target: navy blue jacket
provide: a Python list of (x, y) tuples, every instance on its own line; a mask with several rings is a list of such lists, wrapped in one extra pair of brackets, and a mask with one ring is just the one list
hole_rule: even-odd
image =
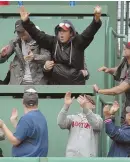
[(126, 157), (130, 156), (130, 126), (126, 125), (122, 125), (121, 127), (115, 126), (113, 122), (112, 121), (108, 121), (110, 122), (105, 123), (105, 127), (107, 135), (113, 140), (111, 147), (108, 154), (108, 157)]

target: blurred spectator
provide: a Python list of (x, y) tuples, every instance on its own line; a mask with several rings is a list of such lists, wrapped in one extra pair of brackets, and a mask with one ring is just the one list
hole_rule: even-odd
[(9, 1), (0, 1), (0, 6), (6, 6), (7, 5), (8, 6), (10, 4)]
[(15, 157), (46, 157), (48, 153), (48, 132), (47, 123), (45, 118), (43, 114), (38, 109), (38, 94), (35, 88), (31, 86), (27, 87), (26, 86), (23, 97), (24, 115), (19, 119), (21, 120), (17, 121), (18, 114), (17, 110), (13, 110), (13, 112), (10, 120), (15, 128), (16, 128), (15, 133), (13, 134), (4, 123), (1, 119), (0, 121), (0, 127), (3, 131), (10, 142), (13, 146), (12, 151), (12, 156)]
[(130, 106), (130, 42), (126, 43), (124, 42), (125, 45), (123, 55), (124, 58), (122, 59), (120, 64), (116, 67), (112, 68), (108, 68), (104, 66), (100, 68), (99, 67), (99, 71), (104, 71), (106, 73), (113, 75), (114, 79), (119, 82), (119, 85), (116, 86), (109, 89), (101, 89), (96, 85), (94, 85), (94, 90), (100, 94), (109, 95), (116, 95), (121, 94), (125, 92), (125, 101), (123, 110), (121, 118), (121, 123), (124, 123), (125, 119), (126, 110), (125, 110), (127, 106)]
[(119, 108), (119, 104), (116, 102), (114, 102), (111, 108), (111, 110), (108, 105), (105, 106), (103, 112), (104, 110), (105, 123), (105, 127), (107, 135), (111, 138), (113, 142), (112, 141), (111, 147), (108, 154), (108, 157), (130, 157), (130, 107), (126, 107), (125, 124), (120, 127), (115, 125), (112, 120), (111, 117), (113, 115), (117, 112)]
[[(97, 32), (101, 26), (101, 22), (100, 18), (101, 14), (101, 7), (97, 6), (94, 11), (94, 17), (92, 23), (84, 30), (82, 34), (78, 34), (75, 29), (73, 25), (70, 21), (66, 20), (65, 20), (59, 24), (55, 27), (55, 36), (51, 36), (46, 34), (42, 31), (42, 32), (38, 30), (37, 29), (34, 24), (30, 21), (28, 12), (25, 9), (23, 5), (20, 9), (20, 13), (24, 28), (25, 28), (34, 40), (36, 40), (39, 45), (46, 49), (50, 51), (52, 55), (52, 61), (46, 63), (44, 67), (47, 71), (51, 70), (52, 72), (52, 78), (55, 84), (68, 85), (72, 85), (76, 84), (83, 85), (85, 84), (85, 80), (88, 79), (89, 74), (88, 73), (84, 66), (84, 51), (90, 44), (94, 38), (94, 36)], [(48, 66), (49, 68), (46, 67)]]
[(66, 94), (64, 100), (64, 105), (58, 116), (57, 121), (58, 124), (61, 129), (68, 129), (69, 131), (69, 137), (67, 146), (66, 151), (66, 157), (96, 157), (98, 154), (98, 140), (99, 134), (102, 128), (103, 122), (102, 118), (98, 115), (92, 112), (95, 107), (95, 103), (91, 97), (86, 95), (80, 95), (77, 100), (80, 105), (81, 109), (82, 107), (82, 112), (78, 114), (72, 115), (67, 115), (69, 109), (71, 104), (72, 104), (74, 98), (75, 97), (71, 98), (71, 93), (69, 92), (67, 93)]
[(19, 19), (15, 24), (15, 32), (17, 32), (18, 37), (13, 40), (10, 41), (9, 45), (8, 45), (1, 50), (0, 57), (0, 63), (4, 63), (14, 52), (16, 53), (14, 59), (11, 64), (10, 67), (10, 83), (8, 84), (16, 85), (23, 84), (21, 85), (44, 84), (48, 84), (48, 80), (46, 76), (45, 77), (46, 73), (42, 73), (44, 72), (44, 68), (43, 67), (46, 61), (51, 59), (51, 57), (49, 51), (39, 47), (36, 43), (29, 35), (27, 31), (23, 28), (21, 19), (20, 21)]

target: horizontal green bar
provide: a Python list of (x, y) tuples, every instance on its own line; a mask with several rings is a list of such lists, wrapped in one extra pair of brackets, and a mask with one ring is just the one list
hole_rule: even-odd
[[(44, 85), (40, 86), (42, 85), (38, 85), (34, 87), (37, 89), (37, 90), (39, 94), (56, 94), (67, 93), (65, 92), (69, 91), (73, 93), (84, 93), (94, 95), (94, 93), (92, 85), (86, 85), (88, 86), (84, 85), (86, 86), (82, 85), (84, 86), (79, 85), (69, 86), (56, 86), (50, 85), (48, 86)], [(19, 94), (23, 93), (24, 89), (25, 86), (21, 85), (1, 85), (0, 88), (0, 94), (5, 94), (3, 95), (10, 94)]]
[(128, 162), (129, 160), (129, 158), (87, 158), (87, 161), (86, 158), (55, 158), (51, 157), (53, 158), (48, 158), (48, 160), (46, 161), (46, 158), (44, 161), (44, 158), (40, 158), (40, 162), (124, 162)]
[(8, 157), (4, 157), (2, 158), (4, 159), (0, 158), (0, 162), (40, 162), (40, 158), (35, 158), (31, 157), (27, 158), (26, 157), (24, 158), (20, 158)]
[(115, 96), (107, 95), (101, 95), (101, 93), (99, 97), (101, 102), (106, 105), (107, 104), (111, 104), (109, 105), (113, 104), (114, 100), (115, 102)]
[(32, 157), (27, 158), (23, 157), (24, 158), (20, 158), (6, 157), (2, 157), (1, 159), (0, 157), (0, 162), (64, 162), (62, 161), (67, 162), (87, 162), (85, 161), (90, 162), (128, 162), (129, 160), (129, 158), (87, 158), (87, 161), (86, 158), (72, 158), (60, 157), (52, 158), (54, 157), (48, 158), (30, 158)]
[[(25, 5), (25, 7), (28, 11), (29, 13), (38, 14), (53, 14), (51, 15), (56, 14), (93, 14), (94, 8), (96, 6), (90, 5), (77, 5), (73, 7), (72, 7), (68, 5)], [(11, 13), (9, 14), (19, 13), (19, 9), (18, 5), (10, 5), (8, 6), (0, 6), (0, 14), (7, 14)], [(107, 16), (108, 11), (107, 6), (101, 6), (102, 8), (102, 14), (106, 14)]]

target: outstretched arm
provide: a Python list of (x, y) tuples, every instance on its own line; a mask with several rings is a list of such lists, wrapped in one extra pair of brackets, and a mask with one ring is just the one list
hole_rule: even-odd
[(8, 59), (14, 52), (14, 45), (13, 44), (14, 40), (12, 40), (8, 43), (10, 44), (6, 46), (1, 49), (0, 54), (0, 63), (3, 63), (8, 60)]
[(125, 92), (130, 89), (130, 71), (126, 79), (121, 83), (119, 85), (109, 89), (98, 89), (100, 88), (96, 85), (94, 85), (94, 90), (98, 93), (106, 95), (117, 95), (122, 93)]
[(72, 121), (72, 116), (71, 115), (67, 115), (68, 110), (73, 101), (74, 97), (72, 99), (71, 96), (71, 92), (67, 92), (65, 95), (64, 100), (64, 106), (60, 112), (57, 119), (57, 123), (61, 129), (70, 129)]
[(67, 115), (68, 111), (68, 108), (65, 106), (64, 106), (58, 115), (57, 119), (57, 123), (61, 129), (69, 129), (71, 126), (72, 120), (71, 115)]
[(100, 19), (101, 13), (101, 8), (98, 6), (97, 6), (94, 11), (94, 15), (95, 15), (92, 22), (91, 23), (78, 37), (79, 37), (79, 41), (81, 45), (83, 48), (83, 49), (87, 48), (92, 41), (95, 35), (99, 29), (101, 27), (102, 23)]
[(24, 6), (23, 6), (21, 7), (20, 8), (20, 13), (21, 19), (23, 22), (23, 26), (25, 29), (34, 40), (36, 40), (37, 43), (42, 47), (49, 50), (51, 49), (53, 44), (54, 38), (54, 36), (51, 36), (44, 33), (46, 32), (41, 31), (38, 29), (36, 27), (33, 22), (30, 21), (28, 12), (25, 10)]
[(109, 89), (100, 89), (99, 88), (98, 93), (106, 95), (117, 95), (127, 91), (129, 88), (130, 90), (130, 85), (124, 81), (125, 82), (123, 82), (119, 85)]
[(88, 121), (94, 130), (96, 130), (101, 131), (101, 130), (103, 126), (103, 120), (99, 115), (92, 112), (92, 110), (85, 108), (84, 107), (84, 112), (86, 116)]

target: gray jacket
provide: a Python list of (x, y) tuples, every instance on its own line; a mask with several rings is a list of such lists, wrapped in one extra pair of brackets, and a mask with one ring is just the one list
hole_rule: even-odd
[[(10, 41), (9, 46), (10, 46), (10, 50), (9, 51), (5, 57), (1, 57), (1, 54), (0, 57), (0, 63), (4, 63), (15, 51), (15, 56), (12, 62), (11, 61), (10, 70), (11, 74), (10, 79), (10, 83), (8, 84), (13, 84), (17, 85), (21, 84), (21, 83), (23, 80), (25, 68), (25, 61), (22, 53), (21, 46), (21, 39), (19, 39), (18, 37)], [(35, 41), (34, 42), (34, 43), (30, 45), (30, 48), (34, 55), (34, 59), (29, 63), (31, 73), (33, 82), (35, 84), (47, 84), (48, 82), (47, 78), (45, 77), (43, 72), (44, 68), (43, 67), (45, 63), (45, 61), (50, 60), (51, 60), (51, 56), (50, 52), (42, 48), (40, 49), (38, 45), (37, 45)]]
[(103, 121), (101, 117), (99, 115), (95, 114), (90, 110), (88, 109), (84, 109), (84, 113), (80, 113), (76, 115), (67, 115), (67, 111), (64, 107), (60, 112), (57, 119), (57, 123), (60, 127), (62, 129), (68, 129), (69, 131), (69, 135), (68, 142), (66, 150), (66, 157), (96, 157), (98, 154), (98, 142), (99, 134), (101, 130), (103, 125)]

